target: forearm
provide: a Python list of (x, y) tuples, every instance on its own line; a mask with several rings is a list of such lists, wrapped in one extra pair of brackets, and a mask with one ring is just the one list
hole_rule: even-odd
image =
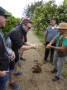
[(27, 46), (23, 45), (20, 49), (22, 51), (29, 50), (30, 49), (34, 49), (33, 46)]
[(26, 47), (27, 46), (31, 46), (32, 44), (28, 42), (25, 42)]
[(56, 39), (55, 37), (54, 40), (53, 38), (49, 44), (51, 45), (55, 43)]
[(62, 52), (66, 49), (64, 47), (60, 47), (52, 46), (50, 47), (58, 51), (62, 51)]

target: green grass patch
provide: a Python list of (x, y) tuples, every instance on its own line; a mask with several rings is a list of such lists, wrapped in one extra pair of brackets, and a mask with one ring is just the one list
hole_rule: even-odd
[(39, 38), (40, 42), (44, 43), (44, 32), (39, 33), (41, 32), (37, 32), (37, 30), (33, 30), (34, 34)]
[(63, 71), (63, 75), (62, 73), (63, 77), (67, 77), (67, 63), (64, 65), (65, 71)]
[(67, 63), (63, 66), (66, 68), (67, 68)]
[(67, 77), (67, 72), (65, 70), (62, 74), (63, 77)]

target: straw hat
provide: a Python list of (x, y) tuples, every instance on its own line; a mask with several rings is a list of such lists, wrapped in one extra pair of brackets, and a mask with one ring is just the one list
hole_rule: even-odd
[(67, 29), (67, 23), (65, 22), (63, 22), (58, 24), (60, 25), (56, 28), (61, 29)]

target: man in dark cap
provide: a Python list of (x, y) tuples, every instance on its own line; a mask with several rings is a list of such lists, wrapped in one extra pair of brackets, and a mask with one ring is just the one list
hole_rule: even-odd
[(1, 7), (0, 8), (0, 90), (6, 90), (6, 87), (5, 89), (6, 82), (8, 78), (9, 66), (9, 62), (10, 58), (12, 61), (15, 57), (15, 55), (13, 51), (11, 51), (11, 55), (9, 59), (9, 52), (7, 50), (5, 42), (3, 33), (1, 28), (4, 27), (8, 16), (10, 16), (10, 14), (6, 14), (4, 9)]

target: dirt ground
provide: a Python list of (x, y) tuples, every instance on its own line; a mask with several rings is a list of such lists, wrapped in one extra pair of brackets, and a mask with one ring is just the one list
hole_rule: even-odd
[[(45, 64), (43, 64), (44, 52), (44, 45), (43, 47), (42, 43), (40, 43), (38, 38), (32, 33), (32, 32), (31, 30), (28, 34), (28, 41), (32, 43), (37, 43), (41, 45), (39, 48), (40, 49), (35, 50), (31, 49), (27, 51), (24, 52), (23, 57), (26, 58), (26, 61), (21, 61), (22, 66), (17, 68), (19, 69), (18, 70), (23, 72), (23, 75), (21, 76), (14, 76), (15, 82), (18, 83), (19, 87), (20, 85), (20, 90), (67, 90), (67, 77), (62, 77), (62, 79), (56, 82), (54, 82), (51, 80), (55, 75), (56, 74), (52, 74), (49, 72), (53, 69), (53, 65), (50, 64), (50, 62), (48, 62)], [(38, 71), (34, 71), (34, 69), (37, 67), (36, 66), (38, 67), (39, 65), (39, 74)], [(7, 85), (7, 90), (11, 90), (9, 87), (8, 82)], [(67, 72), (67, 69), (64, 70)]]

